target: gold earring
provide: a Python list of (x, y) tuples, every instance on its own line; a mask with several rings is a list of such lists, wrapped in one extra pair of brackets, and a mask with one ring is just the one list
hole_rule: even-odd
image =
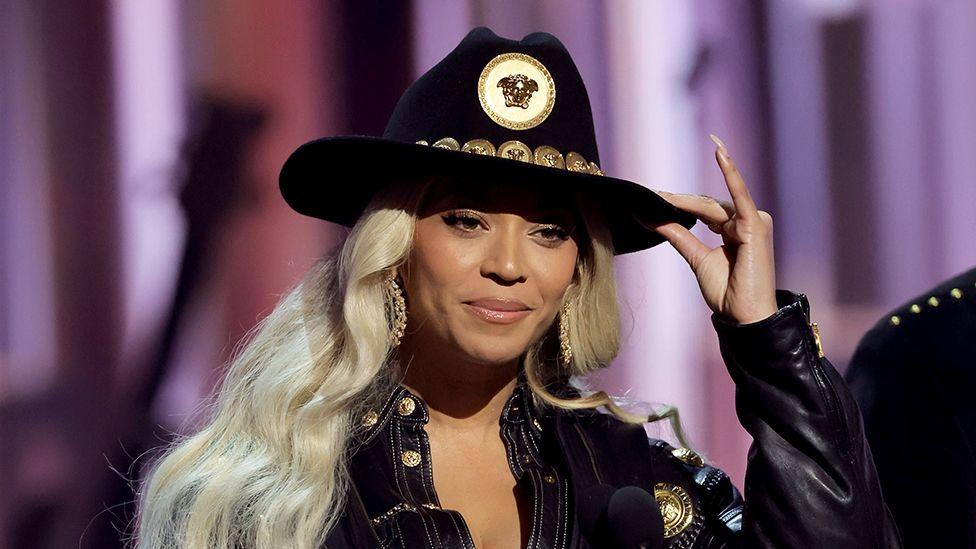
[(560, 364), (567, 367), (571, 364), (573, 356), (572, 349), (569, 340), (569, 303), (568, 301), (563, 304), (560, 314), (559, 323)]
[(407, 320), (407, 315), (404, 296), (401, 289), (397, 281), (397, 270), (391, 269), (387, 274), (385, 281), (385, 289), (391, 310), (391, 344), (393, 348), (399, 346), (405, 331)]

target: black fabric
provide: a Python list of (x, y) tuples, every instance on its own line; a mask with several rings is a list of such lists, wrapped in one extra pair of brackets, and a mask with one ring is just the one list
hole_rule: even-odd
[[(863, 413), (867, 436), (874, 454), (883, 491), (907, 548), (976, 548), (976, 408), (973, 404), (973, 395), (976, 390), (976, 268), (947, 281), (905, 303), (880, 320), (860, 341), (846, 376)], [(924, 444), (909, 444), (905, 441), (924, 436)], [(929, 301), (933, 297), (938, 301), (934, 307)], [(912, 305), (919, 306), (918, 312), (912, 312)]]
[[(856, 403), (838, 373), (825, 358), (819, 357), (809, 322), (809, 306), (804, 295), (778, 291), (779, 311), (757, 323), (739, 325), (713, 317), (723, 357), (736, 385), (736, 409), (739, 419), (754, 440), (748, 455), (745, 500), (724, 472), (705, 463), (683, 460), (663, 441), (647, 438), (641, 426), (626, 424), (611, 416), (592, 410), (551, 410), (538, 414), (543, 433), (556, 443), (546, 459), (552, 464), (561, 460), (569, 482), (571, 532), (564, 546), (584, 549), (610, 547), (606, 539), (589, 535), (580, 528), (578, 517), (595, 515), (579, 495), (591, 493), (594, 486), (607, 485), (611, 490), (633, 485), (652, 493), (659, 482), (687, 491), (694, 514), (688, 527), (662, 540), (664, 548), (797, 548), (868, 549), (901, 547), (899, 535), (882, 497), (871, 453), (864, 436)], [(343, 522), (328, 538), (327, 547), (340, 547), (349, 534), (340, 530), (370, 523), (369, 513), (380, 513), (395, 502), (391, 499), (369, 511), (349, 503), (347, 512), (361, 512), (360, 520)], [(393, 489), (381, 474), (361, 474), (378, 494)], [(396, 457), (392, 446), (371, 459), (376, 468)], [(425, 547), (428, 541), (419, 535), (398, 546)], [(538, 546), (553, 547), (552, 538), (541, 537)], [(370, 532), (359, 532), (360, 540), (370, 537)], [(367, 462), (360, 471), (373, 471)], [(533, 501), (545, 508), (544, 498)], [(552, 506), (541, 513), (554, 513)]]
[[(647, 188), (623, 179), (542, 166), (493, 156), (485, 156), (415, 144), (419, 139), (431, 143), (448, 136), (462, 143), (477, 138), (490, 140), (496, 147), (509, 140), (518, 140), (533, 148), (548, 144), (564, 154), (576, 151), (588, 161), (600, 164), (589, 100), (582, 79), (568, 52), (558, 39), (548, 33), (533, 33), (518, 41), (501, 38), (485, 27), (473, 29), (451, 53), (405, 90), (391, 116), (382, 137), (358, 136), (325, 137), (306, 143), (293, 152), (282, 167), (278, 184), (287, 203), (300, 213), (349, 226), (353, 225), (374, 193), (384, 186), (435, 175), (464, 179), (480, 185), (495, 179), (522, 181), (554, 186), (561, 191), (576, 189), (587, 193), (606, 215), (618, 255), (644, 249), (663, 242), (662, 237), (638, 223), (634, 215), (654, 224), (674, 220), (689, 228), (696, 223), (693, 216), (679, 210)], [(538, 59), (552, 74), (557, 94), (552, 112), (540, 125), (524, 130), (511, 130), (496, 123), (485, 113), (479, 102), (477, 84), (481, 71), (493, 57), (506, 52), (524, 53)]]

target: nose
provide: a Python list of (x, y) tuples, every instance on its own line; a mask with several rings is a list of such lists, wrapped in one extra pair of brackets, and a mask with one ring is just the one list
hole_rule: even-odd
[(526, 281), (525, 262), (522, 256), (521, 241), (517, 234), (517, 229), (509, 224), (509, 226), (496, 230), (481, 267), (481, 275), (490, 278), (503, 285), (511, 285)]

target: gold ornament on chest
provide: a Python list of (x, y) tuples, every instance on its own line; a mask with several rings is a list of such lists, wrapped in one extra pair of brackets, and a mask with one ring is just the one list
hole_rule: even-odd
[(669, 538), (679, 534), (690, 526), (694, 517), (694, 506), (688, 493), (681, 487), (667, 483), (657, 483), (654, 488), (654, 496), (659, 506), (664, 524), (664, 538)]

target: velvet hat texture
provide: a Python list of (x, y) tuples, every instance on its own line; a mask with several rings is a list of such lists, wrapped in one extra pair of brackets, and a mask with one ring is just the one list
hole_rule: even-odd
[(547, 33), (531, 33), (519, 41), (501, 38), (485, 26), (472, 30), (453, 51), (408, 87), (399, 100), (382, 136), (345, 136), (325, 137), (303, 144), (288, 157), (280, 172), (279, 185), (283, 197), (296, 212), (352, 227), (373, 195), (384, 186), (420, 177), (443, 176), (485, 185), (494, 180), (529, 181), (567, 192), (582, 191), (589, 202), (601, 208), (612, 236), (615, 253), (622, 254), (649, 248), (664, 241), (657, 233), (644, 227), (637, 219), (653, 224), (674, 221), (690, 228), (696, 221), (692, 215), (678, 209), (645, 186), (606, 175), (601, 168), (590, 104), (583, 81), (568, 51), (556, 37)]

